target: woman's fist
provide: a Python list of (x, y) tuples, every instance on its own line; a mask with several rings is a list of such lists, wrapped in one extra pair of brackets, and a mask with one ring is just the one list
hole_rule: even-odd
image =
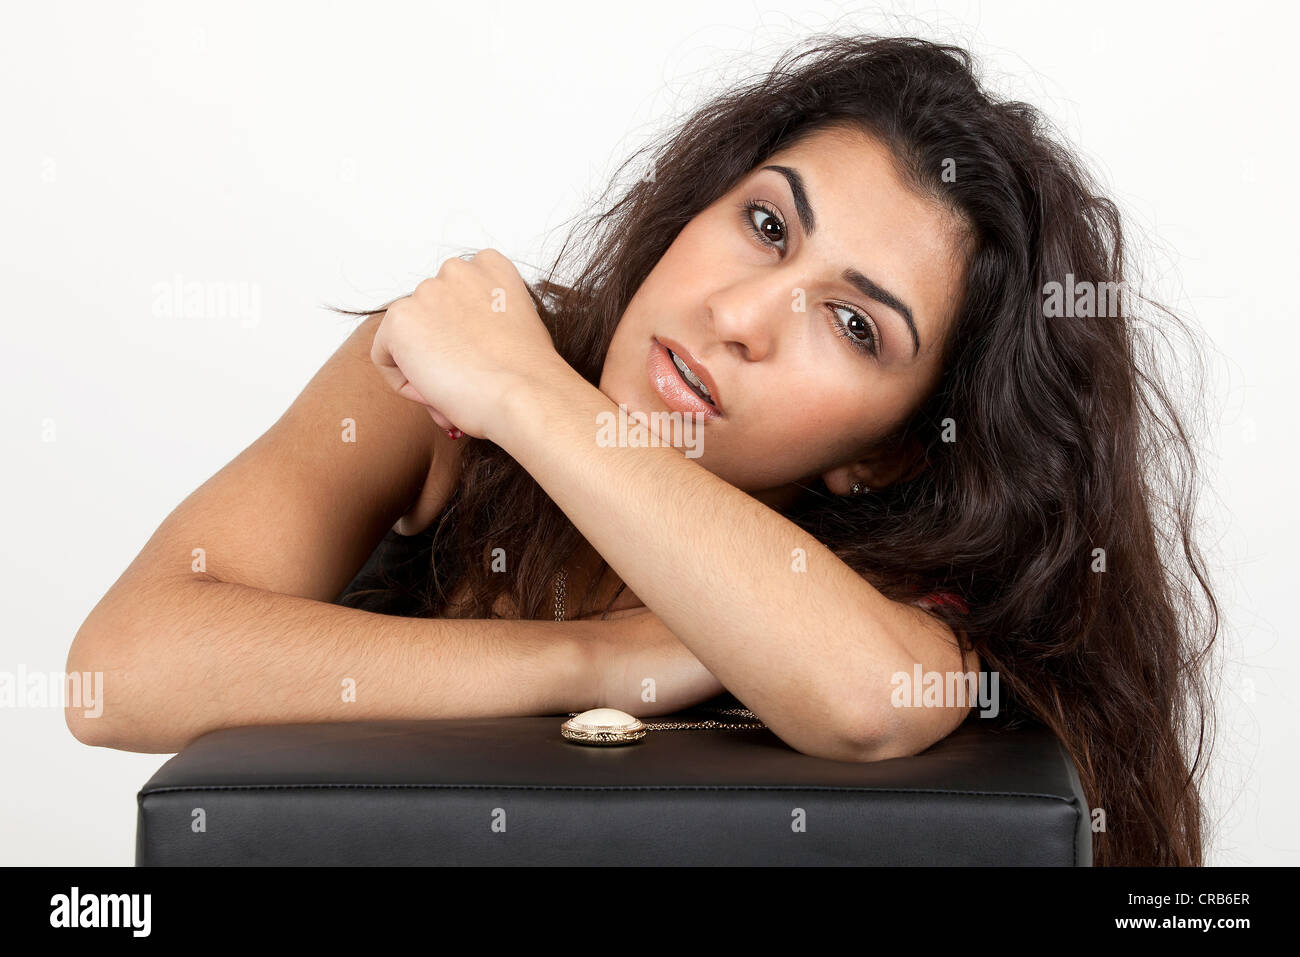
[(509, 259), (493, 249), (483, 249), (468, 259), (454, 257), (443, 262), (436, 276), (421, 281), (410, 296), (394, 301), (388, 308), (373, 339), (371, 358), (395, 393), (428, 407), (431, 416), (444, 429), (458, 428), (473, 437), (490, 438), (509, 410), (505, 398), (516, 389), (537, 387), (549, 372), (572, 372), (559, 355), (523, 280)]

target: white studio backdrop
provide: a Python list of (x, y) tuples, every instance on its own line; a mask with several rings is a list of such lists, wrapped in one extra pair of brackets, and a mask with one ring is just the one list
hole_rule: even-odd
[[(1294, 402), (1300, 319), (1293, 290), (1297, 204), (1289, 166), (1299, 154), (1290, 66), (1296, 14), (1278, 5), (1133, 4), (921, 3), (889, 7), (782, 0), (663, 0), (650, 6), (589, 3), (45, 3), (8, 6), (0, 39), (0, 277), (9, 333), (3, 395), (13, 429), (4, 476), (0, 671), (62, 672), (77, 627), (168, 513), (273, 423), (353, 326), (321, 306), (369, 307), (406, 293), (449, 255), (491, 245), (521, 264), (543, 266), (619, 161), (725, 82), (758, 72), (792, 41), (814, 31), (912, 33), (971, 46), (994, 89), (1041, 106), (1093, 165), (1145, 245), (1152, 289), (1211, 339), (1203, 542), (1223, 609), (1219, 737), (1210, 796), (1214, 864), (1300, 864), (1300, 822), (1289, 806), (1297, 786), (1296, 520)], [(137, 790), (166, 758), (83, 746), (67, 731), (61, 708), (27, 702), (0, 709), (0, 864), (119, 865), (132, 863)], [(194, 281), (234, 297), (193, 315), (174, 291)]]

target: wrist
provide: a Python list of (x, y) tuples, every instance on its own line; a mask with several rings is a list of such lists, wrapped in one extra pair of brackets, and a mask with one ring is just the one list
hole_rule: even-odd
[(555, 411), (565, 407), (565, 396), (573, 396), (573, 389), (594, 388), (557, 354), (553, 358), (532, 369), (528, 374), (515, 377), (502, 391), (499, 413), (494, 417), (493, 427), (487, 439), (511, 452), (522, 438), (545, 433), (547, 421)]
[(605, 695), (603, 680), (605, 658), (604, 643), (601, 639), (600, 622), (575, 621), (562, 623), (569, 639), (565, 643), (568, 648), (565, 705), (565, 711), (584, 711), (603, 706)]

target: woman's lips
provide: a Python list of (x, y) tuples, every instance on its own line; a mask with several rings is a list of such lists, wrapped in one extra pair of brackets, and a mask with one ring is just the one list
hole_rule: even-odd
[[(679, 360), (687, 365), (696, 379), (703, 383), (706, 394), (703, 398), (705, 402), (711, 404), (721, 413), (725, 414), (722, 405), (720, 392), (707, 366), (683, 345), (669, 338), (654, 337)], [(692, 384), (688, 379), (687, 384), (690, 388)]]
[(670, 410), (685, 413), (699, 413), (713, 419), (723, 418), (721, 411), (698, 396), (684, 380), (664, 345), (653, 337), (647, 359), (647, 373), (653, 388)]

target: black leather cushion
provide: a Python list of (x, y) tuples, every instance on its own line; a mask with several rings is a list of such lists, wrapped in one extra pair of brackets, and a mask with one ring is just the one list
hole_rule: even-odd
[[(975, 715), (948, 738), (919, 756), (862, 765), (803, 756), (768, 731), (653, 730), (639, 743), (614, 749), (568, 743), (558, 734), (563, 715), (544, 717), (306, 724), (234, 728), (206, 734), (163, 765), (138, 794), (137, 865), (1090, 865), (1089, 815), (1074, 767), (1056, 738), (1040, 726), (999, 729)], [(195, 809), (202, 809), (205, 831), (194, 831)], [(793, 827), (801, 815), (807, 830)]]

